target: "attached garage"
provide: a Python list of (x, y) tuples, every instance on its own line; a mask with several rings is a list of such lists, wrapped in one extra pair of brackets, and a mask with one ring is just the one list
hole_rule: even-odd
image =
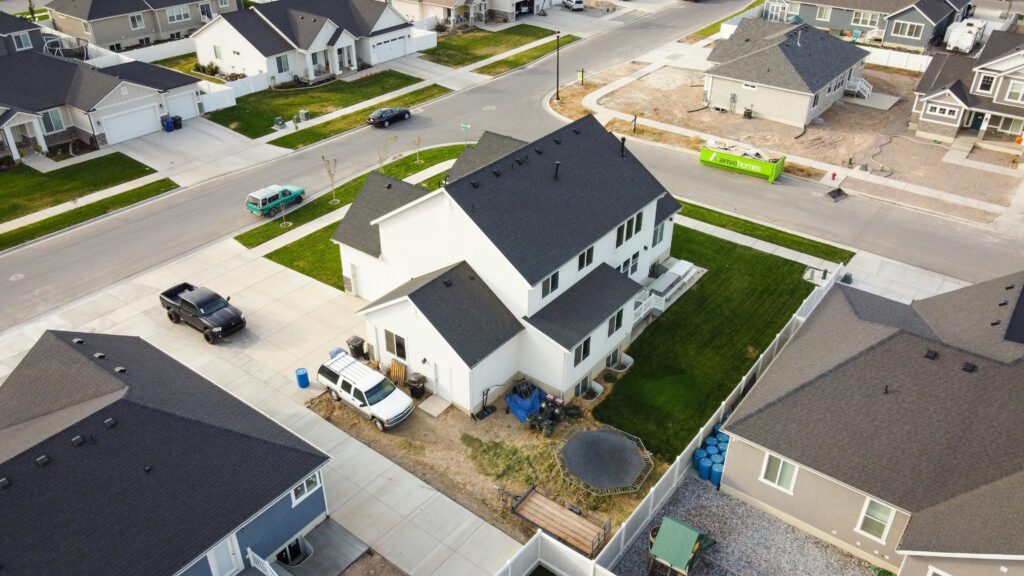
[(157, 131), (161, 128), (158, 112), (156, 106), (147, 105), (141, 108), (119, 114), (102, 117), (102, 131), (106, 134), (107, 144), (111, 145)]
[(379, 40), (375, 42), (374, 56), (375, 64), (401, 57), (406, 54), (405, 45), (406, 37), (403, 35), (387, 39)]
[(192, 91), (189, 91), (175, 95), (167, 95), (165, 98), (168, 115), (173, 116), (179, 116), (183, 119), (193, 118), (198, 116), (197, 106)]

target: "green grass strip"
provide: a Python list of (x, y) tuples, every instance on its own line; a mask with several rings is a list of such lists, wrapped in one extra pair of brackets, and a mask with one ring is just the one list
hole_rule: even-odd
[(721, 28), (721, 24), (755, 7), (763, 4), (765, 0), (756, 0), (744, 8), (696, 32), (694, 35), (704, 38), (711, 36), (719, 32)]
[(836, 263), (848, 263), (856, 253), (832, 245), (820, 242), (724, 213), (692, 204), (684, 204), (681, 214), (687, 217), (802, 253)]
[(552, 52), (556, 49), (556, 42), (560, 42), (562, 46), (566, 45), (581, 39), (573, 35), (567, 35), (562, 37), (560, 41), (552, 41), (524, 51), (474, 70), (474, 72), (492, 76), (496, 76), (527, 64)]
[(10, 231), (0, 235), (0, 250), (4, 250), (101, 216), (177, 188), (177, 184), (169, 179), (162, 179), (139, 187), (36, 222)]
[(519, 24), (497, 32), (492, 32), (476, 28), (461, 32), (439, 35), (436, 47), (422, 51), (422, 58), (444, 66), (459, 68), (501, 54), (529, 43), (553, 35), (554, 30), (526, 24)]
[(287, 148), (297, 149), (320, 141), (340, 133), (365, 125), (367, 117), (375, 110), (386, 107), (411, 107), (433, 99), (452, 91), (440, 85), (432, 84), (375, 106), (370, 106), (323, 123), (301, 130), (293, 132), (285, 136), (273, 140), (268, 143)]
[(331, 223), (317, 231), (266, 255), (270, 260), (304, 274), (332, 287), (343, 290), (342, 273), (338, 247), (330, 240), (337, 228), (337, 223)]

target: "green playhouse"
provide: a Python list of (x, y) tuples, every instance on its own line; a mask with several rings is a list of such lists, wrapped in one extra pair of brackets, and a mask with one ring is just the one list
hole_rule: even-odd
[(662, 519), (661, 525), (651, 530), (651, 543), (648, 559), (648, 576), (685, 576), (689, 575), (701, 551), (713, 546), (715, 542), (712, 538), (685, 522), (673, 517), (667, 516)]

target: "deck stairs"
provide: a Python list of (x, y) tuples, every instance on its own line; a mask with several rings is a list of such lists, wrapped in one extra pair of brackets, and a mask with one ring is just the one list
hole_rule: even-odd
[(845, 89), (845, 93), (854, 96), (867, 99), (871, 96), (873, 89), (872, 85), (865, 78), (861, 77), (859, 78), (853, 78), (847, 82)]

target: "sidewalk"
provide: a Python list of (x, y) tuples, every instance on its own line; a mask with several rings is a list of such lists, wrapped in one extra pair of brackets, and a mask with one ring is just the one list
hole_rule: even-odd
[(89, 153), (66, 159), (58, 162), (42, 154), (31, 153), (24, 156), (22, 160), (25, 164), (42, 173), (46, 173), (63, 168), (74, 165), (107, 155), (116, 151), (116, 150), (109, 148), (91, 151)]

